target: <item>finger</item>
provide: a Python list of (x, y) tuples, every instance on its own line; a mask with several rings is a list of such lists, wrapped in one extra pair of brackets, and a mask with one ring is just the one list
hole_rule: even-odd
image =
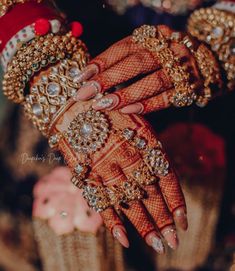
[(103, 72), (104, 70), (109, 68), (126, 57), (139, 51), (140, 47), (137, 44), (133, 43), (131, 37), (129, 36), (118, 42), (113, 45), (106, 50), (102, 53), (93, 59), (90, 63), (96, 64), (99, 68), (99, 72)]
[[(188, 222), (187, 221), (186, 206), (184, 196), (182, 192), (180, 184), (176, 175), (172, 169), (169, 169), (169, 173), (165, 176), (159, 176), (160, 180), (159, 181), (159, 186), (161, 190), (162, 194), (171, 213), (173, 214), (176, 224), (180, 226), (183, 230), (187, 229)], [(137, 135), (140, 137), (145, 139), (147, 143), (150, 148), (154, 148), (159, 145), (157, 138), (149, 124), (147, 124), (145, 120), (141, 119), (144, 124), (141, 129), (137, 130)]]
[[(107, 161), (109, 160), (104, 158), (103, 160), (99, 161), (98, 165), (93, 166), (93, 176), (95, 176), (99, 181), (103, 180), (102, 181), (106, 186), (111, 185), (116, 182), (126, 180), (126, 179), (115, 158), (111, 161)], [(105, 226), (111, 231), (113, 235), (124, 247), (128, 248), (129, 246), (129, 242), (128, 240), (126, 231), (124, 226), (118, 214), (115, 210), (114, 208), (107, 208), (107, 209), (100, 213), (104, 221)]]
[(172, 169), (166, 176), (163, 176), (160, 178), (159, 185), (169, 208), (172, 213), (174, 213), (178, 208), (183, 207), (185, 208), (186, 204), (185, 205), (185, 201), (181, 188), (178, 179), (175, 173), (174, 173)]
[(167, 175), (160, 178), (159, 185), (161, 189), (163, 195), (167, 203), (169, 210), (172, 212), (177, 225), (183, 230), (187, 230), (188, 226), (188, 224), (186, 212), (186, 205), (183, 193), (179, 182), (177, 177), (175, 173), (174, 173), (172, 169)]
[(169, 100), (169, 96), (172, 94), (173, 90), (174, 89), (170, 89), (160, 94), (150, 98), (144, 100), (140, 102), (136, 103), (123, 107), (120, 111), (125, 114), (145, 114), (156, 111), (162, 110), (167, 108), (171, 106), (171, 104)]
[[(116, 86), (133, 78), (138, 75), (146, 73), (151, 71), (159, 67), (159, 65), (157, 61), (149, 51), (145, 50), (142, 50), (137, 53), (130, 55), (110, 68), (92, 78), (92, 81), (96, 83), (99, 87), (99, 92), (104, 92), (114, 86)], [(78, 90), (76, 97), (77, 100), (85, 100), (89, 92), (89, 97), (97, 94), (95, 89), (92, 85), (88, 90), (85, 85)]]
[(177, 225), (184, 230), (187, 230), (188, 229), (187, 212), (186, 208), (187, 207), (183, 206), (178, 208), (173, 212), (174, 220), (176, 224)]
[(177, 248), (179, 244), (177, 233), (175, 227), (171, 225), (172, 226), (168, 226), (163, 229), (162, 229), (161, 233), (164, 238), (167, 242), (168, 246), (174, 250), (177, 249)]
[(160, 254), (164, 254), (165, 250), (165, 249), (160, 237), (159, 236), (156, 232), (152, 232), (148, 234), (147, 235), (145, 239), (147, 244), (153, 248), (156, 252)]
[(84, 101), (88, 100), (92, 98), (96, 95), (101, 91), (101, 88), (99, 84), (95, 81), (92, 80), (87, 82), (77, 91), (76, 95), (73, 96), (73, 99), (76, 101)]
[(122, 108), (120, 110), (120, 112), (126, 114), (141, 114), (144, 110), (143, 104), (140, 102), (132, 104), (122, 107), (124, 108)]
[(118, 85), (131, 79), (139, 75), (144, 74), (150, 72), (159, 68), (159, 62), (154, 57), (152, 53), (146, 50), (141, 50), (133, 54), (128, 56), (121, 61), (111, 67), (103, 72), (97, 75), (92, 79), (98, 82), (101, 86), (103, 92), (109, 89), (114, 86)]
[(148, 215), (146, 210), (143, 204), (139, 201), (135, 201), (137, 200), (129, 202), (129, 208), (121, 208), (122, 211), (128, 219), (136, 229), (143, 239), (145, 239), (148, 234), (152, 232), (156, 233), (156, 235), (158, 235), (156, 229), (154, 225), (151, 221), (151, 219)]
[[(144, 99), (151, 97), (168, 89), (172, 87), (172, 84), (168, 75), (164, 70), (159, 70), (150, 75), (149, 75), (135, 83), (127, 87), (117, 91), (115, 93), (107, 95), (96, 102), (92, 107), (97, 110), (106, 109), (118, 109), (130, 104), (141, 101)], [(105, 100), (110, 100), (110, 104), (102, 102)]]
[[(147, 191), (148, 197), (142, 200), (146, 208), (152, 217), (161, 233), (164, 233), (167, 226), (167, 229), (172, 228), (170, 229), (175, 229), (174, 222), (173, 218), (166, 204), (159, 187), (156, 185), (150, 185), (145, 187), (146, 193)], [(167, 242), (167, 243), (171, 248), (176, 249), (178, 245), (178, 240), (176, 232), (171, 231), (165, 236), (163, 235)]]
[(115, 210), (113, 208), (109, 208), (100, 213), (103, 219), (105, 225), (110, 231), (113, 235), (123, 246), (127, 248), (129, 247), (129, 243), (124, 225), (123, 224)]

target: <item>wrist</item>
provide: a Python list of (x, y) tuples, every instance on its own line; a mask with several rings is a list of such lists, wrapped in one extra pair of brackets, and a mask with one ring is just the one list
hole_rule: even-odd
[(234, 37), (235, 17), (235, 13), (232, 13), (233, 9), (232, 8), (227, 12), (228, 6), (234, 6), (234, 3), (228, 2), (221, 2), (210, 8), (206, 8), (200, 9), (194, 12), (191, 16), (188, 22), (188, 30), (191, 35), (204, 42), (208, 44), (210, 48), (213, 52), (219, 63), (223, 74), (224, 73), (228, 89), (231, 90), (234, 88), (235, 82), (235, 41)]

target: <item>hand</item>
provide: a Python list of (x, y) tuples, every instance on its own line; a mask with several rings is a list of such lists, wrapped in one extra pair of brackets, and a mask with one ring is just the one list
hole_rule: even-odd
[(91, 211), (83, 198), (81, 190), (77, 189), (70, 181), (71, 177), (72, 177), (71, 172), (67, 167), (56, 167), (50, 174), (46, 175), (35, 184), (34, 191), (33, 217), (41, 219), (45, 221), (46, 220), (49, 226), (53, 229), (56, 234), (61, 235), (68, 234), (72, 232), (76, 229), (80, 231), (96, 234), (102, 225), (102, 220), (99, 214), (92, 210)]
[[(101, 186), (110, 191), (114, 191), (113, 196), (119, 199), (112, 206), (102, 209), (100, 213), (106, 226), (113, 234), (125, 247), (129, 246), (126, 230), (120, 217), (120, 213), (123, 213), (132, 223), (139, 233), (146, 241), (150, 245), (159, 253), (164, 253), (164, 248), (160, 236), (160, 232), (171, 248), (176, 249), (178, 242), (174, 222), (186, 231), (187, 223), (185, 201), (176, 176), (172, 169), (169, 167), (165, 155), (149, 125), (142, 118), (132, 115), (123, 115), (116, 111), (111, 111), (105, 115), (109, 121), (110, 129), (108, 137), (105, 143), (93, 153), (89, 155), (90, 163), (90, 171), (87, 177), (87, 184), (83, 187), (86, 192), (86, 197), (91, 206), (96, 207), (92, 202), (91, 196), (92, 194), (91, 190), (87, 190), (86, 185), (95, 188)], [(116, 131), (124, 131), (125, 127), (132, 130), (136, 133), (135, 139), (141, 138), (148, 148), (153, 149), (157, 148), (159, 152), (153, 167), (159, 171), (154, 174), (145, 168), (145, 173), (138, 170), (143, 164), (149, 166), (144, 161), (144, 156), (146, 159), (145, 146), (142, 150), (135, 146), (132, 141), (127, 139)], [(57, 121), (53, 129), (52, 134), (68, 131), (71, 124), (78, 115), (88, 111), (92, 102), (72, 103), (69, 108)], [(71, 144), (69, 139), (65, 137), (60, 140), (57, 147), (63, 154), (73, 172), (78, 164), (86, 162), (88, 158), (82, 154), (75, 151)], [(139, 190), (145, 193), (138, 198), (126, 202), (118, 197), (119, 188), (130, 180), (134, 180)], [(146, 180), (150, 175), (159, 182), (153, 182), (153, 184), (145, 184)], [(34, 78), (34, 83), (37, 84), (42, 76), (46, 76), (47, 72), (42, 72), (38, 78)], [(75, 134), (81, 134), (82, 127), (76, 127)], [(138, 171), (141, 173), (138, 181), (133, 173)], [(97, 203), (99, 204), (106, 199), (102, 196)], [(89, 123), (84, 117), (83, 122), (89, 125)], [(101, 118), (98, 124), (102, 126)], [(91, 129), (99, 129), (98, 126)], [(80, 121), (77, 125), (81, 125)], [(140, 186), (140, 181), (143, 182)]]
[[(143, 114), (163, 109), (172, 105), (177, 97), (176, 74), (170, 75), (174, 67), (167, 69), (160, 59), (165, 56), (160, 52), (156, 57), (156, 54), (134, 42), (132, 37), (127, 37), (112, 46), (93, 60), (87, 67), (80, 76), (80, 81), (87, 81), (85, 85), (78, 91), (76, 99), (81, 101), (89, 99), (95, 96), (98, 92), (102, 93), (107, 92), (106, 96), (98, 100), (92, 107), (98, 111), (104, 109), (108, 110), (119, 109), (123, 113), (134, 113)], [(186, 42), (182, 42), (184, 35), (180, 33), (176, 33), (166, 26), (159, 26), (157, 28), (165, 39), (170, 40), (169, 47), (173, 54), (176, 68), (182, 67), (184, 73), (188, 74), (187, 84), (192, 92), (191, 96), (187, 95), (182, 97), (182, 100), (187, 99), (182, 105), (189, 105), (196, 101), (199, 103), (206, 103), (209, 98), (208, 90), (208, 86), (214, 85), (221, 86), (221, 79), (218, 66), (211, 52), (203, 45), (197, 45), (200, 53), (199, 57), (188, 47), (192, 46), (191, 41)], [(212, 72), (208, 69), (207, 64), (212, 66)], [(175, 36), (180, 36), (180, 38), (172, 39)], [(119, 87), (113, 92), (115, 86)], [(184, 81), (181, 77), (179, 81)], [(203, 92), (206, 88), (206, 93)]]
[(127, 217), (147, 243), (160, 253), (165, 252), (160, 236), (160, 232), (171, 248), (176, 249), (178, 242), (174, 222), (183, 229), (187, 229), (187, 223), (185, 201), (176, 176), (171, 167), (161, 146), (148, 123), (140, 117), (133, 115), (126, 115), (114, 110), (104, 113), (92, 109), (93, 100), (85, 102), (77, 102), (71, 97), (53, 116), (48, 126), (48, 119), (43, 116), (48, 113), (48, 109), (54, 111), (55, 106), (51, 107), (52, 102), (57, 104), (55, 97), (55, 90), (57, 99), (63, 98), (62, 94), (72, 91), (71, 87), (75, 81), (70, 79), (78, 70), (78, 63), (74, 61), (64, 61), (37, 74), (31, 82), (30, 95), (26, 97), (25, 110), (37, 126), (49, 136), (50, 145), (57, 148), (64, 156), (74, 176), (72, 180), (74, 184), (83, 189), (84, 196), (91, 207), (100, 212), (107, 227), (124, 246), (129, 247), (126, 231), (120, 216), (120, 212)]

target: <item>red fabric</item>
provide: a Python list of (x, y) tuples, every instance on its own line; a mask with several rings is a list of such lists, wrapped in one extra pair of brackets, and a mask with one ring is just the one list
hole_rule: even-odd
[(31, 2), (25, 2), (27, 3), (17, 5), (7, 13), (7, 14), (0, 18), (0, 40), (2, 41), (0, 49), (0, 53), (3, 50), (7, 42), (18, 32), (24, 27), (33, 23), (38, 19), (40, 18), (44, 18), (49, 20), (56, 19), (60, 19), (59, 15), (56, 11), (41, 3)]

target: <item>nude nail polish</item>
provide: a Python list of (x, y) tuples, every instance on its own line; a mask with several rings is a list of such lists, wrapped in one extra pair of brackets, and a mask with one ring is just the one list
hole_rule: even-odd
[(131, 113), (140, 114), (143, 110), (143, 106), (140, 105), (142, 104), (131, 104), (133, 105), (128, 105), (124, 107), (120, 110), (122, 112), (120, 113), (129, 114), (133, 114)]
[(96, 105), (94, 105), (95, 108), (104, 109), (110, 107), (113, 103), (113, 99), (111, 98), (104, 98), (100, 99), (99, 101), (97, 101)]
[(167, 242), (168, 246), (174, 250), (177, 249), (179, 243), (178, 240), (177, 234), (175, 229), (174, 228), (170, 228), (162, 232), (163, 237), (164, 237)]
[(91, 82), (88, 83), (84, 85), (79, 89), (77, 93), (74, 97), (75, 100), (81, 100), (81, 101), (90, 99), (94, 97), (97, 93), (98, 91), (98, 87), (95, 83)]
[(124, 247), (128, 248), (129, 246), (129, 242), (124, 231), (119, 227), (117, 229), (116, 227), (113, 231), (113, 235)]
[(161, 239), (155, 236), (152, 238), (152, 244), (151, 244), (153, 248), (157, 253), (162, 254), (164, 253), (164, 247), (162, 242)]
[(179, 209), (175, 210), (174, 215), (174, 219), (177, 225), (182, 229), (186, 231), (188, 227), (188, 223), (187, 216), (185, 208), (177, 208)]
[(113, 94), (110, 94), (105, 97), (104, 97), (96, 102), (93, 106), (94, 109), (97, 110), (107, 109), (110, 110), (114, 108), (118, 105), (119, 101), (119, 99), (117, 95)]

